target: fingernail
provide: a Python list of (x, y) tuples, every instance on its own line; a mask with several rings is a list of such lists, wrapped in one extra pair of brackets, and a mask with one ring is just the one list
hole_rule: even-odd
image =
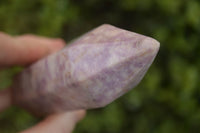
[(63, 48), (66, 44), (62, 39), (55, 39), (52, 41), (53, 47), (53, 51), (57, 51)]
[(76, 120), (77, 122), (83, 119), (86, 114), (86, 111), (84, 110), (80, 110), (76, 112)]

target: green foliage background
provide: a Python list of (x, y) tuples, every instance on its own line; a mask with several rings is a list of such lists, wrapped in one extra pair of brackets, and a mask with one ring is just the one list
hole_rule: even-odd
[[(196, 133), (200, 132), (200, 90), (199, 85), (200, 81), (200, 77), (199, 73), (200, 69), (200, 1), (196, 0), (0, 0), (0, 30), (13, 35), (18, 35), (26, 33), (31, 33), (51, 37), (61, 37), (68, 41), (101, 24), (106, 23), (112, 24), (119, 27), (146, 35), (151, 36), (160, 41), (161, 45), (160, 51), (155, 61), (143, 80), (140, 85), (130, 92), (105, 108), (88, 111), (87, 117), (78, 125), (74, 133), (167, 133)], [(14, 133), (35, 124), (39, 120), (26, 112), (16, 107), (13, 107), (0, 114), (0, 133)], [(17, 68), (4, 70), (0, 72), (0, 85), (3, 89), (12, 82), (11, 78), (17, 70)]]

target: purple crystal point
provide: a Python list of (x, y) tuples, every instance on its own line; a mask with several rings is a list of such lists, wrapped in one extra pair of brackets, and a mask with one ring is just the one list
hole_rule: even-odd
[(159, 49), (159, 42), (151, 38), (135, 33), (120, 29), (110, 25), (103, 25), (87, 33), (78, 39), (74, 41), (64, 49), (41, 60), (40, 60), (19, 74), (15, 81), (15, 85), (13, 91), (13, 99), (16, 104), (36, 114), (43, 115), (67, 110), (84, 109), (103, 107), (136, 86), (141, 80), (153, 61)]

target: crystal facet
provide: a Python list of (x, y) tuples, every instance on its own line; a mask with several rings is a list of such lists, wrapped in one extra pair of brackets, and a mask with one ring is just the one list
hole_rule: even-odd
[(37, 115), (42, 115), (69, 110), (82, 109), (86, 109), (102, 107), (108, 104), (128, 91), (136, 86), (141, 80), (154, 59), (159, 49), (159, 42), (151, 38), (135, 33), (120, 29), (110, 25), (105, 24), (87, 33), (73, 42), (62, 50), (36, 62), (36, 63), (27, 68), (19, 74), (16, 78), (13, 91), (13, 99), (14, 103)]

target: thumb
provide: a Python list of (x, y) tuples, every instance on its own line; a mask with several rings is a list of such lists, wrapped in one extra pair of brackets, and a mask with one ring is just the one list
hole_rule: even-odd
[(20, 133), (71, 133), (73, 130), (77, 122), (81, 120), (85, 115), (85, 111), (83, 110), (79, 110), (77, 111), (67, 112), (65, 113), (55, 114), (48, 117), (44, 120), (35, 126)]

